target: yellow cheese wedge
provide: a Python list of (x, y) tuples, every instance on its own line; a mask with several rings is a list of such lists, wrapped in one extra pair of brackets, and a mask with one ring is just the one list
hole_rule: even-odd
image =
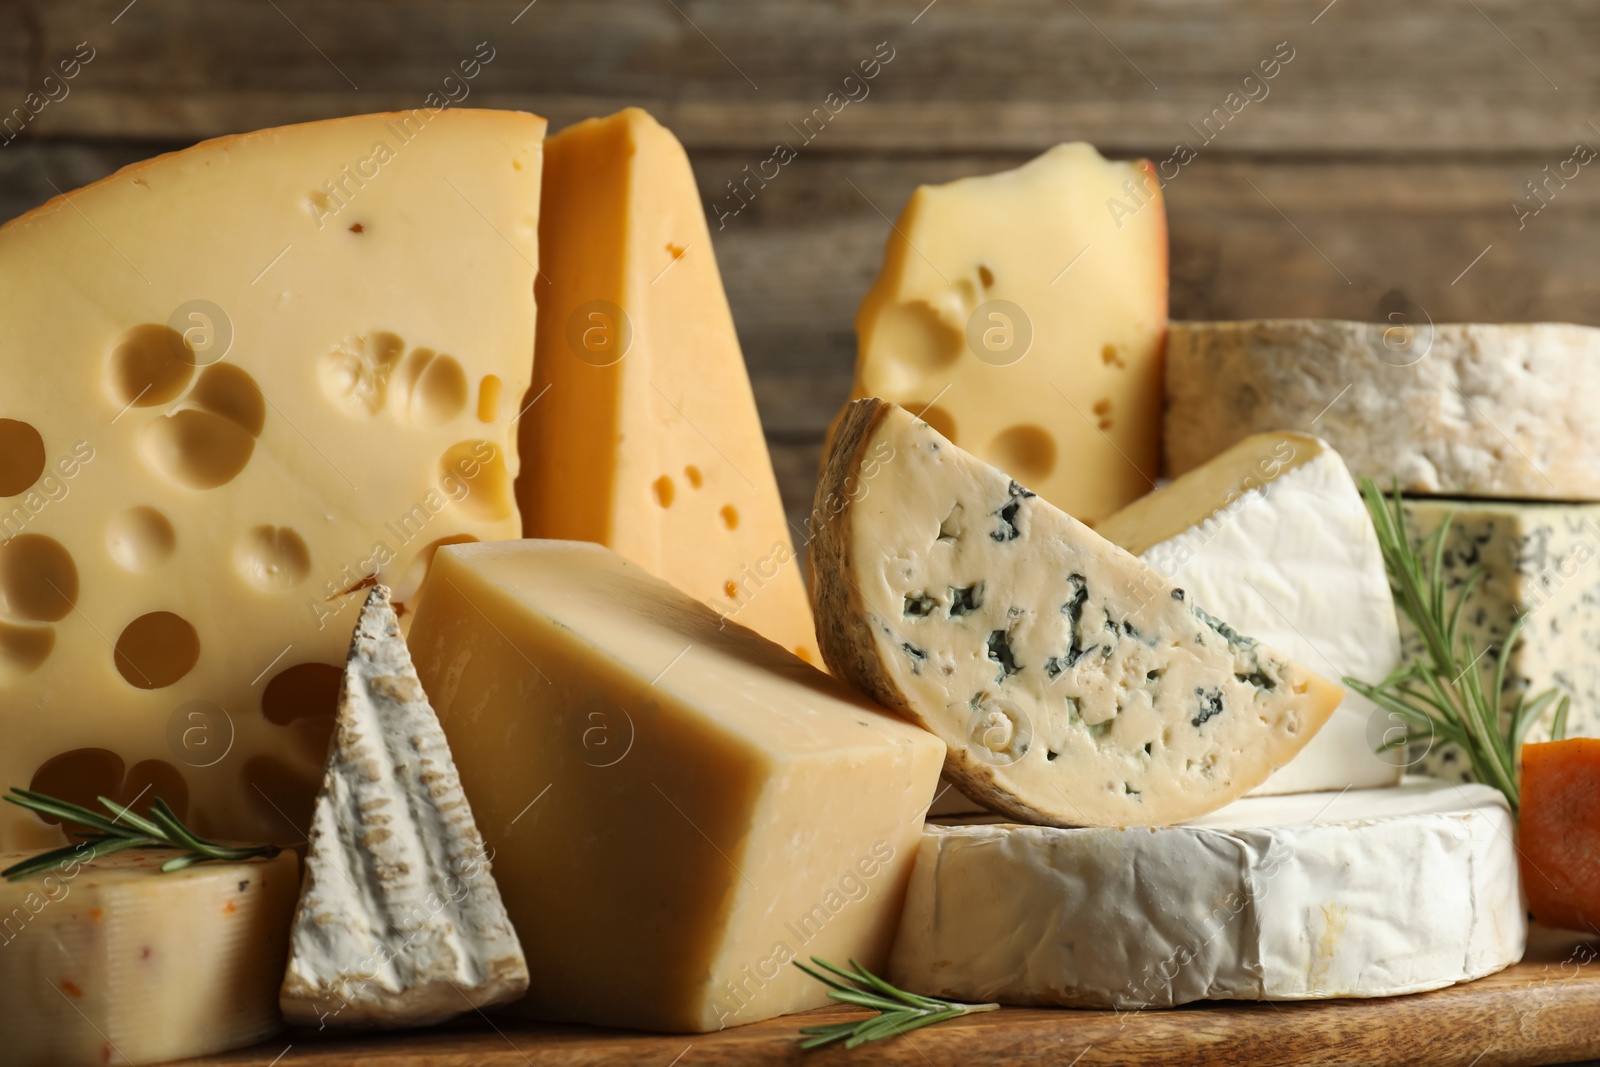
[[(202, 834), (293, 842), (304, 837), (331, 726), (341, 665), (366, 579), (376, 576), (410, 602), (437, 543), (518, 535), (511, 425), (531, 373), (542, 118), (516, 112), (419, 111), (356, 117), (225, 138), (133, 166), (0, 228), (0, 494), (0, 688), (0, 787), (36, 784), (81, 802), (101, 793), (130, 800), (149, 782)], [(27, 848), (61, 841), (58, 831), (7, 804), (0, 813), (0, 847)]]
[(1162, 359), (1166, 329), (1168, 252), (1163, 202), (1149, 162), (1107, 162), (1087, 143), (1061, 144), (1016, 170), (917, 189), (890, 233), (882, 270), (856, 317), (859, 349), (854, 398), (881, 397), (909, 409), (962, 448), (1009, 472), (1054, 505), (1091, 525), (1150, 490), (1158, 470), (1162, 405)]
[(526, 541), (449, 547), (440, 551), (409, 639), (418, 674), (440, 717), (532, 974), (526, 1011), (544, 1017), (667, 1031), (708, 1031), (822, 1005), (825, 989), (788, 964), (812, 956), (876, 966), (889, 948), (917, 840), (945, 752), (941, 742), (601, 546), (574, 542)]
[[(277, 996), (299, 884), (297, 856), (285, 850), (271, 860), (200, 864), (165, 875), (158, 868), (177, 852), (130, 849), (83, 864), (76, 860), (16, 882), (0, 881), (0, 1062), (16, 1067), (86, 1067), (155, 1063), (221, 1052), (259, 1042), (281, 1029)], [(24, 858), (26, 853), (0, 853), (0, 870)]]
[(534, 382), (521, 428), (523, 471), (516, 488), (526, 536), (604, 543), (658, 576), (813, 663), (821, 663), (799, 568), (689, 161), (674, 136), (639, 109), (571, 126), (547, 141), (540, 240), (544, 256), (537, 292), (541, 311)]

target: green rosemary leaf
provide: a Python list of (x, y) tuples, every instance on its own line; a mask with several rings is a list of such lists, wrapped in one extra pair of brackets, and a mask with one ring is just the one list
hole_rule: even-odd
[(162, 872), (176, 871), (199, 862), (211, 860), (239, 861), (260, 857), (269, 858), (282, 851), (274, 844), (229, 846), (203, 840), (189, 830), (166, 802), (158, 797), (153, 800), (148, 818), (104, 796), (97, 799), (115, 819), (64, 800), (28, 790), (14, 789), (2, 799), (37, 813), (98, 831), (98, 836), (90, 836), (81, 843), (49, 851), (14, 864), (0, 873), (0, 879), (17, 880), (69, 862), (87, 863), (98, 857), (129, 848), (169, 849), (185, 853), (162, 865)]
[(921, 995), (902, 990), (869, 971), (854, 960), (850, 960), (851, 971), (846, 971), (817, 957), (812, 957), (812, 963), (842, 980), (837, 980), (796, 961), (792, 964), (828, 987), (829, 997), (835, 1000), (877, 1010), (880, 1014), (865, 1020), (805, 1027), (800, 1032), (804, 1037), (800, 1044), (801, 1049), (815, 1048), (843, 1039), (847, 1048), (905, 1033), (911, 1030), (973, 1013), (999, 1009), (999, 1004), (970, 1005)]
[[(1519, 751), (1527, 733), (1560, 691), (1553, 689), (1532, 698), (1520, 692), (1509, 709), (1504, 709), (1511, 654), (1521, 634), (1522, 620), (1516, 620), (1488, 663), (1483, 665), (1470, 637), (1459, 632), (1468, 604), (1485, 577), (1482, 567), (1474, 568), (1456, 590), (1450, 604), (1444, 575), (1446, 544), (1455, 516), (1449, 513), (1437, 529), (1415, 544), (1407, 531), (1402, 493), (1396, 483), (1388, 500), (1371, 478), (1362, 478), (1361, 487), (1385, 563), (1397, 607), (1410, 619), (1423, 645), (1423, 654), (1376, 684), (1346, 678), (1351, 688), (1402, 720), (1409, 738), (1420, 733), (1458, 744), (1465, 751), (1476, 778), (1502, 791), (1514, 814), (1519, 806)], [(1563, 736), (1570, 697), (1562, 693), (1552, 736)], [(1379, 751), (1398, 747), (1401, 742), (1387, 738)]]
[(1563, 694), (1555, 716), (1552, 731), (1552, 740), (1564, 740), (1566, 736), (1567, 718), (1571, 700), (1570, 695)]

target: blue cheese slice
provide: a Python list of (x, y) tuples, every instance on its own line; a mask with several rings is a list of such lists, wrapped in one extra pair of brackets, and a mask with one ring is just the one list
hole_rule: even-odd
[[(1145, 561), (1234, 626), (1335, 677), (1353, 676), (1373, 683), (1386, 677), (1400, 663), (1400, 642), (1394, 605), (1380, 547), (1364, 502), (1340, 456), (1319, 438), (1297, 433), (1263, 433), (1247, 439), (1105, 520), (1096, 531)], [(1332, 717), (1301, 752), (1255, 792), (1282, 793), (1392, 785), (1400, 780), (1403, 751), (1374, 752), (1390, 725), (1377, 705), (1350, 692)]]
[(819, 636), (829, 667), (880, 701), (940, 736), (949, 748), (945, 771), (973, 800), (1016, 819), (1060, 825), (1155, 825), (1181, 821), (1213, 811), (1258, 785), (1303, 748), (1338, 705), (1343, 690), (1202, 609), (1182, 588), (892, 404), (869, 398), (851, 404), (841, 419), (818, 491), (818, 514), (830, 516), (811, 542)]
[(293, 923), (289, 962), (279, 1001), (290, 1023), (321, 1028), (418, 1026), (434, 1023), (472, 1009), (516, 999), (527, 989), (529, 978), (520, 943), (505, 910), (446, 739), (418, 679), (385, 585), (370, 591), (354, 632), (322, 789), (314, 811), (302, 893)]
[[(1554, 686), (1572, 697), (1567, 724), (1568, 736), (1600, 736), (1600, 607), (1600, 504), (1409, 498), (1404, 503), (1408, 529), (1415, 540), (1436, 532), (1448, 516), (1455, 516), (1441, 556), (1449, 605), (1475, 570), (1483, 572), (1461, 617), (1459, 634), (1470, 638), (1477, 653), (1492, 645), (1496, 651), (1514, 622), (1521, 617), (1524, 626), (1508, 660), (1502, 707), (1507, 716), (1519, 692), (1532, 697)], [(1455, 744), (1438, 739), (1415, 747), (1412, 754), (1417, 770), (1451, 779), (1470, 780), (1470, 762)], [(1408, 656), (1422, 655), (1421, 641), (1407, 618), (1400, 618), (1402, 646)], [(1528, 741), (1548, 740), (1555, 710), (1553, 703), (1530, 731)]]
[(1189, 825), (1150, 830), (1072, 829), (991, 824), (929, 827), (924, 831), (890, 967), (891, 980), (911, 991), (961, 1000), (1122, 1009), (1163, 1008), (1202, 999), (1281, 1000), (1389, 996), (1433, 989), (1491, 974), (1521, 959), (1527, 939), (1510, 811), (1498, 790), (1413, 777), (1397, 787), (1244, 799)]

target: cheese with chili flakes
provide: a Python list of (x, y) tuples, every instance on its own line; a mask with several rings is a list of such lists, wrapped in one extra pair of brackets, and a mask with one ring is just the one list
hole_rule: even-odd
[[(130, 850), (83, 863), (72, 859), (45, 873), (0, 883), (0, 1060), (13, 1067), (28, 1067), (154, 1063), (220, 1052), (256, 1043), (281, 1029), (276, 988), (284, 968), (289, 927), (299, 888), (299, 862), (294, 852), (243, 863), (204, 863), (166, 875), (158, 867), (178, 854), (170, 850)], [(26, 858), (27, 853), (0, 853), (0, 870)]]

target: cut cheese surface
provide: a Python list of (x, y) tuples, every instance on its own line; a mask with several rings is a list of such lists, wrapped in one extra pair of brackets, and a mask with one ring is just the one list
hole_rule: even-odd
[[(1459, 635), (1471, 640), (1475, 654), (1491, 646), (1498, 648), (1518, 618), (1524, 626), (1507, 660), (1502, 711), (1508, 718), (1517, 693), (1533, 698), (1553, 687), (1572, 698), (1567, 720), (1567, 736), (1600, 736), (1600, 564), (1600, 504), (1406, 497), (1403, 503), (1408, 531), (1416, 541), (1435, 533), (1447, 518), (1454, 517), (1441, 560), (1450, 603), (1475, 570), (1482, 573), (1459, 623)], [(1456, 744), (1438, 738), (1413, 746), (1412, 757), (1418, 771), (1453, 780), (1471, 780), (1470, 762)], [(1557, 704), (1552, 702), (1526, 735), (1529, 742), (1549, 741)], [(1399, 619), (1403, 647), (1408, 655), (1422, 655), (1422, 641), (1407, 617)]]
[(1149, 162), (1107, 162), (1087, 143), (1062, 144), (1015, 170), (918, 188), (891, 231), (881, 273), (857, 314), (859, 353), (853, 396), (886, 398), (918, 414), (953, 442), (1025, 482), (1045, 499), (1091, 525), (1147, 491), (1158, 471), (1162, 399), (1162, 356), (1167, 314), (1167, 231), (1161, 194)]
[(546, 146), (538, 350), (529, 411), (520, 428), (524, 468), (516, 486), (527, 536), (603, 543), (717, 610), (812, 662), (820, 663), (801, 574), (689, 160), (678, 141), (643, 110), (629, 109), (608, 117), (581, 122), (552, 137)]
[(357, 623), (345, 671), (332, 746), (312, 822), (303, 892), (296, 913), (281, 1006), (290, 1023), (317, 1028), (420, 1026), (435, 1023), (473, 1009), (516, 999), (527, 989), (528, 975), (520, 945), (508, 918), (445, 738), (413, 666), (386, 586), (371, 589)]
[[(225, 138), (138, 164), (49, 203), (0, 229), (0, 379), (6, 383), (0, 445), (0, 589), (0, 782), (64, 792), (74, 800), (135, 795), (151, 780), (200, 834), (291, 843), (305, 838), (336, 702), (339, 671), (366, 579), (390, 582), (409, 607), (437, 543), (518, 535), (511, 423), (531, 372), (542, 118), (516, 112), (419, 111), (352, 117)], [(60, 834), (9, 804), (0, 813), (0, 847), (43, 847)]]
[(1327, 320), (1174, 323), (1168, 350), (1164, 447), (1169, 474), (1184, 473), (1252, 433), (1276, 430), (1315, 431), (1339, 451), (1355, 476), (1373, 476), (1385, 489), (1395, 480), (1408, 493), (1520, 499), (1581, 500), (1600, 498), (1600, 425), (1591, 415), (1600, 403), (1595, 367), (1600, 361), (1600, 328), (1560, 323), (1487, 324), (1449, 323), (1410, 325)]
[(972, 799), (1015, 818), (1061, 825), (1154, 825), (1186, 820), (1216, 809), (1255, 787), (1302, 749), (1332, 713), (1342, 689), (1215, 618), (1172, 582), (996, 470), (962, 451), (907, 411), (875, 399), (852, 403), (838, 429), (817, 496), (847, 503), (811, 542), (820, 637), (830, 667), (874, 698), (929, 728), (949, 744), (946, 772)]
[(601, 546), (576, 542), (522, 541), (445, 548), (439, 555), (409, 641), (419, 673), (443, 723), (529, 963), (532, 983), (525, 1010), (541, 1017), (669, 1031), (712, 1031), (822, 1004), (826, 990), (788, 963), (811, 956), (882, 963), (887, 954), (917, 838), (944, 756), (940, 741)]
[[(1106, 539), (1135, 554), (1229, 624), (1336, 679), (1350, 676), (1376, 684), (1401, 663), (1395, 608), (1381, 552), (1364, 501), (1338, 454), (1317, 438), (1299, 433), (1255, 434), (1107, 519), (1098, 530)], [(1349, 692), (1334, 714), (1296, 757), (1255, 790), (1260, 794), (1390, 786), (1399, 780), (1405, 755), (1397, 750), (1383, 757), (1374, 751), (1391, 725), (1374, 704)]]
[[(84, 863), (74, 860), (20, 881), (0, 881), (0, 1062), (16, 1067), (129, 1067), (222, 1052), (260, 1042), (282, 1029), (276, 995), (299, 881), (296, 854), (285, 850), (272, 859), (233, 863), (202, 863), (165, 875), (158, 868), (179, 854), (170, 850), (127, 850)], [(0, 852), (0, 870), (27, 855)]]
[(1529, 932), (1519, 889), (1513, 820), (1498, 790), (1414, 777), (1398, 787), (1244, 799), (1189, 825), (1154, 829), (1063, 829), (990, 823), (926, 828), (890, 968), (891, 980), (910, 991), (965, 1001), (1123, 1009), (1162, 1008), (1204, 999), (1279, 1000), (1391, 996), (1433, 989), (1491, 974), (1521, 959)]

